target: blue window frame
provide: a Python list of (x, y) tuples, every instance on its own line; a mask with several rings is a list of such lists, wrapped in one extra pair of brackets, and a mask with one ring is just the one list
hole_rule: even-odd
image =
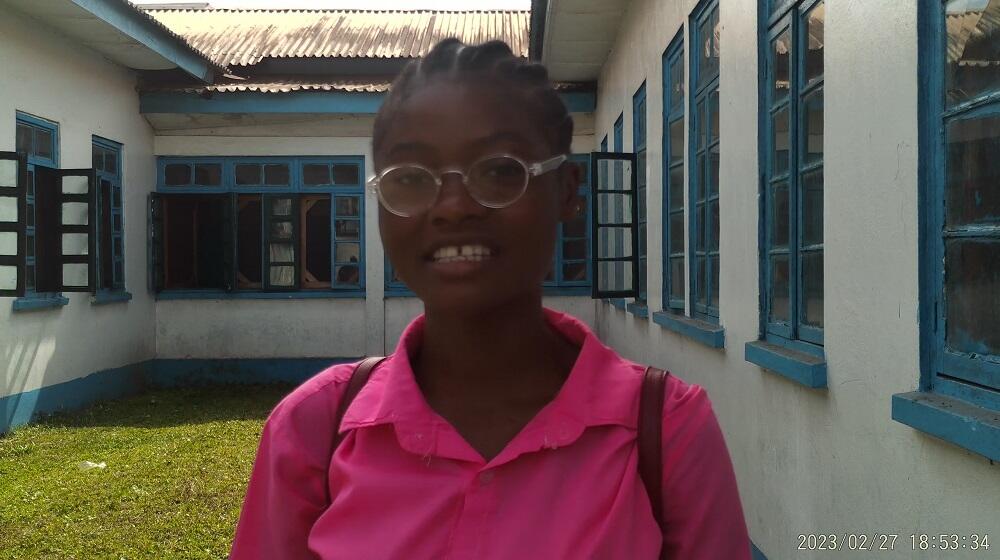
[(720, 40), (719, 5), (718, 0), (703, 3), (693, 12), (690, 23), (691, 43), (695, 48), (690, 49), (691, 63), (690, 82), (690, 102), (691, 122), (689, 143), (691, 167), (688, 216), (690, 240), (688, 260), (691, 294), (691, 316), (716, 323), (719, 319), (719, 287), (720, 275), (719, 232), (719, 171), (720, 167), (719, 108), (719, 68)]
[(39, 228), (36, 211), (36, 172), (41, 168), (56, 171), (59, 167), (59, 127), (57, 123), (25, 113), (16, 111), (16, 151), (27, 155), (26, 209), (25, 238), (26, 243), (25, 260), (25, 295), (14, 302), (14, 309), (29, 309), (64, 304), (69, 301), (56, 291), (36, 291), (38, 263), (36, 248)]
[(764, 203), (761, 261), (762, 297), (761, 321), (765, 339), (816, 355), (822, 356), (824, 291), (823, 286), (823, 85), (823, 58), (825, 7), (823, 0), (805, 0), (797, 2), (773, 2), (764, 16), (768, 24), (764, 29), (761, 43), (762, 81), (761, 147), (762, 187)]
[[(248, 297), (295, 292), (313, 294), (363, 294), (365, 284), (364, 235), (363, 157), (358, 156), (310, 157), (160, 157), (157, 166), (157, 193), (152, 206), (153, 268), (154, 288), (168, 297), (196, 296), (231, 291)], [(171, 211), (180, 215), (180, 226), (170, 220)]]
[(643, 306), (647, 298), (647, 280), (646, 276), (647, 266), (647, 203), (646, 199), (647, 191), (646, 152), (647, 137), (646, 130), (646, 84), (644, 80), (633, 96), (633, 148), (636, 158), (637, 190), (636, 201), (638, 208), (638, 236), (637, 245), (639, 262), (637, 284), (639, 296), (635, 302)]
[(125, 290), (124, 269), (124, 228), (122, 162), (122, 144), (95, 136), (92, 139), (92, 165), (95, 172), (97, 184), (97, 240), (96, 245), (98, 254), (97, 279), (99, 291), (112, 292), (121, 292)]
[(923, 222), (923, 287), (924, 332), (933, 334), (933, 340), (927, 340), (930, 375), (922, 386), (960, 398), (971, 394), (1000, 411), (1000, 221), (1000, 78), (995, 69), (1000, 30), (989, 18), (1000, 14), (1000, 0), (923, 1), (929, 30), (921, 52), (928, 80), (923, 86), (921, 175)]
[[(616, 223), (624, 223), (627, 210), (625, 206), (629, 197), (617, 196), (610, 196), (613, 208), (614, 219)], [(614, 161), (613, 166), (612, 184), (614, 189), (619, 190), (624, 189), (625, 170), (623, 161)], [(623, 120), (624, 116), (622, 112), (615, 121), (613, 128), (614, 151), (623, 152)], [(620, 229), (615, 229), (613, 233), (613, 242), (615, 246), (614, 254), (620, 256), (625, 254), (625, 232)], [(615, 286), (626, 286), (626, 264), (621, 262), (613, 263), (614, 269)]]
[(684, 154), (685, 108), (685, 67), (683, 33), (682, 28), (671, 42), (663, 56), (663, 128), (663, 228), (663, 309), (684, 314), (686, 293), (685, 284), (684, 186), (685, 160)]

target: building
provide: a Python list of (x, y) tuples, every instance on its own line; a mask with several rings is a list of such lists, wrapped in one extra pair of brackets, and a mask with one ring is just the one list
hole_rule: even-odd
[(591, 209), (582, 223), (564, 224), (545, 303), (582, 317), (610, 344), (632, 359), (659, 365), (707, 388), (728, 439), (756, 552), (771, 559), (822, 557), (821, 547), (882, 547), (888, 558), (937, 558), (940, 533), (955, 534), (970, 556), (974, 535), (1000, 536), (996, 461), (1000, 459), (1000, 182), (1000, 51), (1000, 0), (837, 3), (820, 0), (536, 0), (530, 12), (430, 12), (139, 10), (124, 0), (0, 0), (0, 312), (0, 433), (35, 415), (156, 386), (215, 380), (238, 382), (303, 379), (327, 363), (387, 352), (420, 304), (393, 275), (378, 244), (376, 198), (362, 186), (371, 173), (370, 128), (394, 73), (441, 38), (456, 35), (472, 43), (496, 37), (547, 65), (575, 119), (574, 159), (588, 171), (581, 189)]

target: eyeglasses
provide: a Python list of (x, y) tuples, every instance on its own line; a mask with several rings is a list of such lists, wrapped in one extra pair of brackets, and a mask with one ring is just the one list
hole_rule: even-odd
[(411, 217), (429, 209), (437, 199), (443, 184), (443, 176), (452, 173), (459, 175), (469, 195), (482, 206), (497, 209), (512, 205), (523, 195), (531, 178), (555, 170), (568, 159), (564, 154), (540, 162), (528, 163), (517, 157), (509, 154), (497, 154), (485, 157), (475, 162), (465, 171), (452, 167), (435, 172), (419, 164), (400, 164), (387, 167), (367, 182), (368, 186), (377, 194), (381, 204), (390, 212), (400, 217)]

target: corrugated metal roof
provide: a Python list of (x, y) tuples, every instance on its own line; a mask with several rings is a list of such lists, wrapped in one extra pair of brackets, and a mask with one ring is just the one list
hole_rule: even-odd
[[(219, 92), (223, 93), (242, 92), (283, 93), (302, 91), (333, 91), (375, 93), (387, 92), (390, 88), (393, 77), (357, 78), (324, 78), (316, 76), (259, 76), (245, 80), (221, 79), (215, 83), (207, 85), (199, 84), (156, 84), (143, 86), (141, 90), (145, 92), (175, 92), (192, 93)], [(554, 83), (555, 90), (566, 92), (577, 91), (592, 91), (593, 83)]]
[(433, 45), (444, 38), (456, 37), (472, 45), (499, 38), (509, 44), (516, 55), (527, 57), (528, 50), (529, 11), (442, 11), (426, 10), (402, 11), (325, 10), (148, 10), (150, 14), (220, 65), (247, 66), (256, 64), (265, 58), (312, 57), (383, 58), (415, 58), (427, 53)]
[(1000, 64), (1000, 60), (996, 60), (996, 49), (989, 46), (1000, 34), (1000, 1), (993, 0), (982, 10), (959, 11), (947, 14), (946, 23), (948, 38), (947, 48), (948, 54), (947, 58), (950, 63), (956, 63), (960, 66), (987, 66)]

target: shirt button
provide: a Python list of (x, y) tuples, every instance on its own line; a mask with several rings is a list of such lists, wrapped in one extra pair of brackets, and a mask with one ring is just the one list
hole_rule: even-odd
[(479, 480), (481, 485), (486, 485), (492, 482), (494, 478), (495, 474), (493, 471), (487, 471), (479, 474)]

